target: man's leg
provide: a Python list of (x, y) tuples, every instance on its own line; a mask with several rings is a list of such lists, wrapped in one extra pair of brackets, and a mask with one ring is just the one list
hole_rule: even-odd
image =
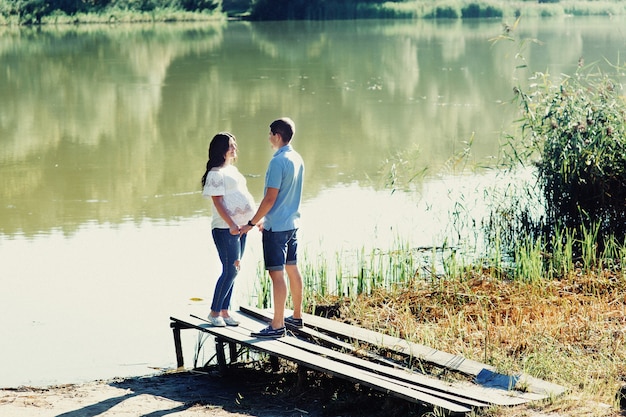
[(293, 318), (302, 318), (303, 287), (302, 278), (297, 265), (286, 265), (285, 269), (289, 280), (290, 291), (293, 303)]
[(284, 313), (287, 294), (287, 288), (284, 276), (284, 270), (279, 270), (277, 271), (269, 271), (269, 274), (272, 281), (274, 305), (274, 315), (271, 323), (272, 329), (278, 329), (284, 327)]

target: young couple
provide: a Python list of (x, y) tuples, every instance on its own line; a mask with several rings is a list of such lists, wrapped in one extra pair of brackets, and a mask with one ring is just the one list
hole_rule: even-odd
[[(294, 149), (291, 144), (295, 131), (295, 123), (287, 117), (274, 120), (270, 125), (269, 142), (275, 152), (269, 163), (265, 178), (264, 196), (257, 210), (253, 198), (247, 189), (246, 180), (233, 164), (237, 154), (236, 138), (228, 132), (219, 133), (211, 140), (206, 171), (202, 178), (203, 196), (212, 199), (212, 234), (222, 265), (222, 272), (217, 282), (208, 320), (214, 326), (238, 326), (238, 322), (228, 314), (235, 279), (245, 247), (247, 233), (255, 226), (261, 230), (265, 268), (269, 273), (273, 286), (274, 315), (270, 324), (265, 328), (250, 335), (255, 337), (274, 338), (285, 336), (285, 323), (297, 327), (302, 327), (302, 300), (303, 296), (302, 279), (297, 266), (297, 232), (299, 225), (299, 206), (301, 201), (304, 172), (304, 164), (302, 158)], [(293, 304), (293, 316), (284, 317), (287, 292), (285, 272), (288, 278)]]

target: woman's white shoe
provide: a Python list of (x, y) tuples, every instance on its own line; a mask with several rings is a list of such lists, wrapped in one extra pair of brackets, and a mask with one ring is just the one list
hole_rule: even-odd
[(215, 317), (210, 315), (208, 316), (208, 320), (212, 326), (217, 327), (225, 327), (226, 325), (225, 320), (220, 316)]
[(239, 325), (239, 322), (229, 316), (230, 317), (222, 317), (224, 322), (227, 326), (231, 326), (235, 327)]

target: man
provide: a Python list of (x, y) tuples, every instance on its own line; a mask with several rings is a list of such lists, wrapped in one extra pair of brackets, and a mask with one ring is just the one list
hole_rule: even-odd
[[(302, 278), (297, 266), (297, 233), (300, 215), (299, 210), (301, 198), (304, 173), (304, 164), (302, 158), (290, 145), (295, 133), (295, 124), (290, 118), (284, 117), (270, 123), (269, 141), (275, 153), (270, 161), (266, 174), (264, 196), (256, 213), (240, 231), (246, 233), (257, 224), (262, 230), (262, 236), (265, 268), (269, 273), (272, 282), (274, 305), (274, 314), (270, 325), (258, 332), (251, 333), (252, 337), (273, 338), (285, 336), (285, 323), (297, 327), (302, 327), (302, 309), (303, 289)], [(284, 314), (287, 295), (287, 286), (285, 280), (285, 271), (288, 278), (294, 308), (292, 316), (285, 318)]]

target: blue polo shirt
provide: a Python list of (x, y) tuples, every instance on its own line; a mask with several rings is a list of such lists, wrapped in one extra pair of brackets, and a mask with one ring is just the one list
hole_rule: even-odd
[(266, 230), (278, 232), (291, 230), (299, 228), (299, 221), (300, 217), (299, 208), (301, 200), (304, 172), (304, 164), (300, 155), (288, 144), (277, 150), (270, 161), (266, 174), (265, 181), (265, 191), (269, 188), (277, 188), (279, 191), (274, 205), (266, 215), (263, 226)]

